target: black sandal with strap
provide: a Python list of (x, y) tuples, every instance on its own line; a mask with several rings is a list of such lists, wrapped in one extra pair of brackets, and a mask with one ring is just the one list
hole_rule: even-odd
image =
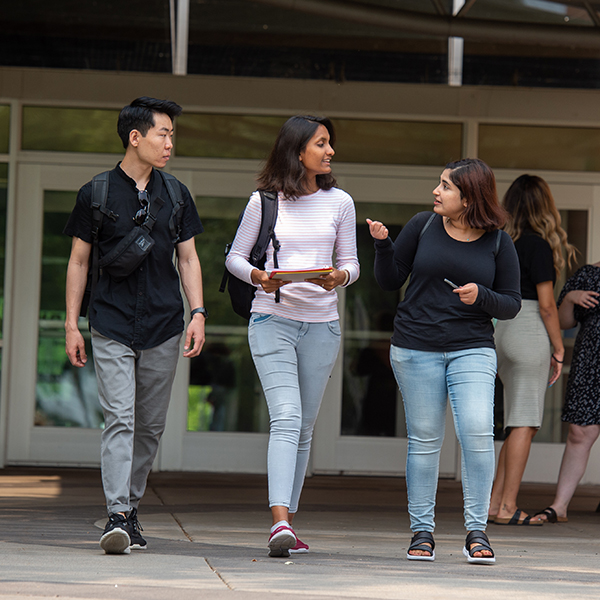
[[(551, 523), (564, 523), (568, 522), (568, 517), (562, 517), (558, 516), (555, 510), (551, 507), (548, 507), (541, 511), (535, 514), (533, 518), (535, 518), (544, 515), (546, 518), (546, 522)], [(545, 522), (542, 519), (541, 522)]]
[[(476, 530), (468, 533), (463, 551), (463, 554), (466, 556), (469, 563), (482, 564), (491, 564), (495, 563), (495, 555), (492, 549), (488, 538), (485, 532)], [(481, 556), (477, 557), (473, 554), (484, 551), (488, 551), (491, 552), (491, 556)], [(474, 543), (476, 545), (471, 548)]]
[[(434, 561), (435, 557), (435, 551), (434, 553), (435, 543), (432, 533), (423, 531), (415, 534), (411, 540), (407, 553), (407, 560), (428, 561)], [(410, 555), (410, 551), (418, 550), (431, 553), (428, 555)]]

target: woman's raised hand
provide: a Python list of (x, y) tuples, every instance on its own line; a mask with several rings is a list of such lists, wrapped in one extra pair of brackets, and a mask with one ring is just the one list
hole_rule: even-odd
[(389, 234), (388, 230), (383, 223), (377, 221), (373, 221), (370, 219), (366, 219), (366, 221), (369, 226), (370, 233), (374, 239), (383, 240), (387, 238)]

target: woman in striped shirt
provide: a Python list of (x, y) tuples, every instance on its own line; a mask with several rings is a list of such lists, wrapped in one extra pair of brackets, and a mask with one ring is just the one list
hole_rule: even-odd
[[(274, 268), (273, 247), (269, 246), (264, 270), (259, 270), (247, 261), (258, 236), (261, 219), (261, 203), (258, 191), (252, 194), (226, 262), (227, 269), (239, 278), (257, 287), (249, 325), (249, 344), (266, 399), (270, 416), (270, 434), (268, 452), (269, 503), (274, 521), (268, 544), (270, 556), (287, 557), (291, 553), (308, 552), (308, 546), (296, 537), (292, 524), (298, 505), (307, 467), (313, 430), (326, 385), (338, 354), (341, 336), (335, 288), (353, 283), (359, 276), (356, 242), (356, 215), (352, 198), (336, 186), (336, 181), (331, 172), (331, 160), (334, 154), (335, 133), (330, 119), (310, 116), (294, 116), (283, 125), (268, 159), (258, 177), (258, 188), (278, 192), (278, 215), (274, 233), (281, 246), (276, 256), (281, 270), (300, 270), (332, 266), (335, 251), (335, 266), (329, 274), (298, 282), (270, 279), (269, 272)], [(279, 302), (274, 300), (279, 290)]]

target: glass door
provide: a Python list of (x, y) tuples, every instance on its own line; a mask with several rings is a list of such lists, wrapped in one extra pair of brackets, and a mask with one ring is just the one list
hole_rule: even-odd
[[(172, 394), (177, 406), (171, 406), (169, 419), (178, 423), (166, 431), (161, 457), (161, 468), (169, 468), (176, 457), (183, 470), (231, 471), (265, 473), (266, 469), (266, 446), (268, 439), (269, 421), (267, 407), (248, 347), (247, 334), (248, 322), (233, 312), (227, 291), (220, 293), (219, 289), (224, 273), (225, 246), (234, 239), (240, 213), (247, 203), (247, 197), (196, 195), (195, 201), (204, 226), (204, 233), (196, 237), (196, 247), (203, 271), (204, 302), (209, 312), (206, 328), (206, 341), (201, 355), (189, 361), (180, 359), (181, 376), (178, 389)], [(181, 443), (179, 454), (172, 453), (171, 458), (165, 453), (169, 439), (173, 441), (173, 450)], [(206, 181), (197, 184), (199, 190), (206, 186)]]
[[(95, 465), (99, 463), (99, 443), (103, 420), (98, 403), (92, 358), (83, 370), (73, 368), (66, 357), (64, 328), (66, 268), (72, 242), (62, 232), (80, 186), (109, 165), (74, 166), (20, 164), (17, 175), (16, 222), (13, 275), (11, 288), (12, 320), (8, 374), (9, 403), (6, 458), (8, 463), (80, 465)], [(87, 353), (91, 356), (87, 320), (80, 319), (80, 328), (87, 342)]]
[[(80, 186), (95, 174), (115, 165), (112, 159), (87, 157), (74, 166), (53, 156), (44, 163), (21, 163), (17, 171), (17, 197), (7, 293), (11, 319), (3, 353), (3, 376), (7, 403), (6, 464), (98, 465), (102, 422), (97, 402), (93, 369), (73, 370), (64, 355), (64, 285), (71, 240), (61, 233)], [(253, 188), (256, 163), (245, 161), (203, 161), (178, 159), (181, 167), (173, 172), (193, 191), (206, 231), (197, 240), (209, 313), (206, 347), (200, 359), (179, 361), (167, 423), (156, 464), (159, 469), (266, 473), (266, 450), (268, 439), (268, 414), (247, 345), (247, 323), (232, 312), (228, 296), (217, 292), (223, 273), (224, 245), (233, 238), (239, 214)], [(404, 474), (407, 444), (402, 402), (390, 369), (388, 356), (392, 314), (402, 293), (380, 292), (373, 276), (373, 247), (364, 218), (380, 219), (389, 225), (393, 235), (418, 211), (431, 209), (428, 200), (439, 170), (421, 168), (418, 173), (382, 170), (375, 197), (369, 171), (353, 166), (340, 169), (340, 183), (356, 200), (361, 279), (338, 295), (344, 343), (328, 385), (314, 435), (311, 471), (322, 473)], [(573, 240), (580, 231), (577, 246), (591, 258), (600, 256), (595, 237), (589, 234), (600, 224), (600, 217), (590, 211), (599, 188), (592, 183), (580, 186), (566, 181), (557, 183), (548, 178)], [(555, 481), (563, 446), (562, 427), (559, 418), (563, 386), (560, 382), (549, 393), (545, 423), (533, 448), (525, 477), (526, 481)], [(454, 478), (460, 470), (454, 430), (449, 410), (440, 474)], [(500, 173), (499, 192), (517, 175)], [(82, 334), (88, 336), (86, 320), (80, 321)]]
[[(76, 199), (77, 189), (95, 174), (114, 165), (94, 163), (87, 166), (44, 164), (22, 164), (19, 168), (15, 244), (15, 266), (11, 289), (14, 311), (11, 346), (7, 440), (7, 464), (98, 465), (103, 416), (99, 406), (87, 319), (80, 318), (80, 329), (85, 338), (89, 360), (85, 368), (76, 370), (69, 363), (64, 350), (65, 291), (66, 271), (72, 241), (62, 232)], [(242, 197), (219, 198), (204, 196), (197, 199), (207, 233), (198, 237), (197, 246), (203, 267), (206, 302), (210, 312), (205, 349), (199, 359), (179, 361), (167, 425), (155, 467), (160, 469), (265, 472), (268, 417), (247, 344), (247, 323), (233, 313), (227, 296), (219, 293), (218, 288), (223, 272), (225, 243), (233, 239), (239, 213), (247, 201)], [(253, 182), (250, 176), (245, 188), (250, 188)]]
[[(205, 350), (200, 358), (187, 364), (180, 360), (180, 367), (186, 370), (178, 381), (186, 402), (171, 407), (163, 447), (160, 468), (170, 468), (177, 463), (185, 470), (218, 470), (219, 465), (227, 464), (227, 470), (266, 473), (266, 450), (268, 439), (268, 413), (247, 345), (247, 323), (232, 312), (228, 296), (217, 292), (222, 275), (225, 244), (233, 239), (239, 215), (254, 187), (255, 164), (214, 161), (204, 168), (197, 162), (175, 174), (195, 192), (197, 206), (206, 231), (196, 239), (203, 270), (206, 304), (210, 312)], [(403, 474), (405, 470), (406, 440), (402, 402), (386, 359), (392, 329), (387, 315), (395, 311), (398, 294), (387, 294), (379, 290), (372, 273), (373, 246), (365, 222), (366, 217), (383, 219), (396, 231), (420, 210), (429, 210), (432, 206), (413, 203), (398, 204), (397, 193), (398, 181), (392, 178), (394, 200), (380, 203), (357, 202), (358, 241), (362, 272), (358, 283), (339, 293), (339, 307), (343, 331), (343, 345), (326, 391), (314, 435), (310, 471), (323, 473)], [(414, 177), (402, 190), (412, 197), (428, 199), (439, 173), (428, 169), (425, 177)], [(454, 432), (451, 427), (444, 447), (442, 473), (454, 477), (456, 469)], [(369, 409), (376, 428), (385, 423), (382, 430), (369, 429)], [(176, 439), (185, 423), (182, 445), (177, 447)], [(356, 196), (350, 181), (341, 185)], [(379, 388), (376, 376), (385, 378)], [(359, 173), (353, 182), (364, 182)], [(180, 396), (174, 392), (173, 401)], [(356, 173), (354, 166), (348, 173)]]
[(65, 355), (65, 339), (64, 324), (66, 316), (65, 303), (66, 270), (71, 247), (71, 238), (65, 236), (62, 232), (76, 199), (76, 192), (52, 190), (43, 190), (43, 232), (40, 283), (40, 297), (37, 352), (37, 372), (34, 427), (84, 428), (102, 429), (104, 425), (102, 411), (97, 398), (97, 390), (89, 328), (87, 319), (80, 319), (79, 328), (86, 342), (87, 364), (82, 368), (74, 368)]
[[(391, 238), (395, 239), (403, 226), (418, 212), (431, 210), (431, 204), (412, 204), (356, 202), (357, 218), (357, 243), (361, 266), (360, 279), (341, 293), (340, 312), (343, 316), (343, 344), (336, 370), (338, 400), (330, 397), (330, 403), (338, 405), (336, 436), (332, 438), (326, 451), (324, 446), (325, 428), (332, 425), (318, 422), (313, 467), (315, 471), (334, 471), (361, 474), (405, 474), (407, 439), (403, 402), (390, 365), (389, 353), (395, 312), (405, 288), (395, 292), (382, 292), (375, 280), (373, 270), (375, 251), (366, 218), (382, 221), (389, 229)], [(439, 473), (454, 478), (456, 470), (456, 442), (449, 410)], [(334, 415), (325, 402), (320, 420), (326, 415), (333, 421)]]
[[(579, 173), (575, 174), (547, 171), (547, 172), (535, 171), (536, 174), (544, 178), (550, 186), (558, 209), (561, 215), (562, 225), (567, 232), (570, 243), (574, 244), (579, 252), (577, 256), (578, 264), (574, 270), (587, 263), (597, 261), (600, 254), (600, 237), (594, 234), (600, 225), (600, 213), (595, 208), (598, 203), (600, 188), (597, 174)], [(533, 440), (526, 469), (523, 478), (523, 482), (556, 483), (565, 445), (567, 426), (561, 420), (561, 414), (569, 371), (575, 334), (574, 330), (563, 331), (563, 336), (566, 353), (561, 377), (553, 386), (546, 391), (544, 416), (541, 428)], [(503, 440), (503, 422), (502, 395), (500, 385), (496, 397), (496, 456), (498, 456)], [(513, 180), (522, 174), (522, 171), (496, 170), (499, 194), (501, 198)], [(582, 482), (594, 483), (598, 481), (597, 459), (600, 455), (600, 448), (594, 448), (590, 457), (589, 466)], [(555, 285), (555, 296), (558, 297), (566, 279), (571, 273), (564, 272)]]

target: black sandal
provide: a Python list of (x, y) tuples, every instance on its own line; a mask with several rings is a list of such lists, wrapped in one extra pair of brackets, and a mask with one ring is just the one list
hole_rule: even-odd
[[(556, 512), (552, 507), (547, 507), (542, 511), (535, 514), (533, 518), (541, 516), (546, 516), (545, 521), (548, 523), (564, 523), (568, 522), (568, 517), (559, 517)], [(542, 519), (541, 522), (544, 522)]]
[[(432, 533), (423, 531), (415, 534), (411, 540), (407, 553), (407, 560), (428, 561), (434, 561), (435, 557), (435, 551), (434, 553), (435, 543)], [(414, 550), (418, 550), (427, 552), (431, 555), (412, 555), (408, 553)]]
[[(476, 530), (468, 533), (463, 551), (463, 554), (466, 556), (469, 563), (482, 564), (491, 564), (495, 563), (495, 555), (492, 549), (488, 538), (485, 532)], [(491, 552), (492, 556), (485, 556), (475, 557), (474, 553), (483, 551), (487, 551)], [(476, 544), (472, 549), (471, 544)]]

